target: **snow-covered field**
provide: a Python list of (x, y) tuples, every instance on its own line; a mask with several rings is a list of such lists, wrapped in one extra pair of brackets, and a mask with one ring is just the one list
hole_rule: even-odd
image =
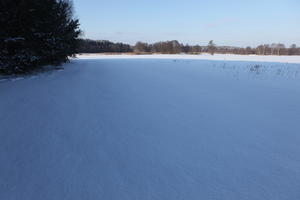
[(300, 63), (300, 56), (268, 56), (248, 55), (225, 54), (216, 54), (212, 56), (213, 55), (207, 54), (194, 55), (186, 54), (161, 54), (139, 55), (134, 55), (118, 54), (114, 55), (96, 54), (81, 54), (77, 56), (77, 57), (81, 59), (186, 59), (191, 60), (189, 59), (198, 60), (207, 60), (230, 61), (246, 61), (269, 62), (292, 63)]
[[(105, 57), (101, 56), (95, 57), (82, 56), (65, 65), (63, 70), (13, 81), (7, 80), (0, 82), (0, 200), (56, 200), (60, 199), (69, 200), (97, 199), (126, 200), (200, 200), (300, 200), (300, 64), (281, 57), (283, 62), (256, 62), (230, 61), (222, 59), (218, 61), (193, 59), (177, 56), (160, 59), (154, 56), (141, 59), (134, 57)], [(259, 57), (254, 57), (256, 61), (261, 61)]]

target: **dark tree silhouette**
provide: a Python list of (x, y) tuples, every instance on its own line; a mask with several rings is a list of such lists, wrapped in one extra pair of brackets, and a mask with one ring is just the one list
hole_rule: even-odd
[(77, 38), (80, 34), (79, 25), (79, 21), (73, 18), (72, 5), (70, 1), (66, 0), (0, 0), (0, 7), (0, 72), (5, 73), (23, 73), (46, 64), (59, 64), (67, 61), (69, 56), (73, 56), (77, 52), (78, 42)]
[(78, 51), (80, 53), (117, 53), (132, 52), (133, 50), (131, 46), (127, 44), (119, 43), (115, 43), (105, 40), (99, 40), (95, 41), (95, 40), (84, 39), (80, 39), (80, 43)]

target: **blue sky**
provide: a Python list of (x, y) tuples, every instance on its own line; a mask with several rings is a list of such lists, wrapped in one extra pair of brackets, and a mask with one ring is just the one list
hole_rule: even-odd
[(98, 39), (105, 39), (133, 44), (138, 41), (152, 42), (175, 39), (182, 43), (206, 45), (209, 40), (213, 40), (219, 45), (248, 46), (255, 46), (262, 43), (267, 43), (280, 42), (289, 45), (293, 43), (300, 45), (300, 0), (204, 0), (206, 1), (198, 0), (74, 0), (75, 14), (80, 20), (85, 38)]

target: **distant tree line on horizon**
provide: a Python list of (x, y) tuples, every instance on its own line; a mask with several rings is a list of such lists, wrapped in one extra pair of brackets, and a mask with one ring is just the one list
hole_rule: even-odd
[(118, 53), (133, 52), (133, 48), (128, 44), (120, 43), (115, 43), (105, 40), (96, 40), (84, 39), (80, 39), (79, 41), (79, 45), (78, 52), (81, 53)]
[(158, 42), (151, 44), (146, 43), (142, 42), (138, 42), (133, 46), (128, 44), (120, 43), (115, 43), (105, 40), (99, 40), (81, 39), (79, 47), (79, 53), (124, 53), (147, 54), (161, 53), (164, 54), (178, 54), (182, 53), (189, 54), (195, 54), (208, 53), (212, 55), (216, 53), (221, 54), (233, 54), (248, 55), (252, 54), (261, 55), (300, 55), (300, 48), (294, 44), (287, 48), (284, 44), (279, 43), (267, 44), (260, 45), (254, 48), (250, 47), (242, 48), (244, 47), (218, 46), (211, 40), (207, 46), (194, 45), (184, 44), (179, 43), (177, 40)]

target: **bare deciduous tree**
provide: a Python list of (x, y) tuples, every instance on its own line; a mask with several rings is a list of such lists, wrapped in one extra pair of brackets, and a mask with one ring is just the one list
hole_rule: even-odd
[(211, 55), (215, 55), (214, 54), (216, 50), (216, 46), (213, 41), (214, 40), (210, 40), (207, 47), (208, 51)]

